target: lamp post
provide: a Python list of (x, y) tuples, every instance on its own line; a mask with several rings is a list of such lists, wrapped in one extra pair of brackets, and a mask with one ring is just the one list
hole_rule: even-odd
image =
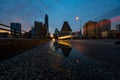
[(80, 39), (82, 37), (81, 34), (81, 21), (77, 15), (76, 18), (77, 22), (79, 19), (80, 23), (80, 34), (79, 32)]

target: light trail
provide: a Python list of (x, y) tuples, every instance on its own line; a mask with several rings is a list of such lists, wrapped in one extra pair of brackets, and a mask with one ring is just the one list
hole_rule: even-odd
[(72, 36), (70, 35), (66, 36), (64, 36), (57, 38), (59, 39), (63, 39), (72, 38)]

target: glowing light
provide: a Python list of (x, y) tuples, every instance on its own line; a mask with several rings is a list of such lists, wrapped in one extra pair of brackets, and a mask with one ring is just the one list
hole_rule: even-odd
[(53, 38), (52, 41), (55, 42), (55, 38)]
[(57, 42), (60, 44), (61, 44), (71, 47), (71, 44), (69, 42), (60, 40), (60, 41)]
[(5, 32), (10, 34), (11, 32), (10, 31), (0, 30), (0, 33), (5, 33)]
[(76, 62), (79, 63), (80, 62), (77, 58)]
[(76, 16), (76, 20), (79, 20), (79, 18), (80, 17)]
[(73, 36), (69, 35), (67, 36), (60, 37), (57, 39), (62, 39), (71, 38)]

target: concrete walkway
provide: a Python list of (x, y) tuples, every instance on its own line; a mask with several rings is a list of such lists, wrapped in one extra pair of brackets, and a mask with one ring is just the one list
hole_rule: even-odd
[(65, 79), (63, 78), (68, 76), (66, 76), (69, 71), (67, 72), (63, 70), (63, 69), (58, 66), (60, 66), (59, 63), (60, 63), (59, 61), (59, 57), (58, 57), (53, 54), (54, 52), (50, 49), (49, 44), (50, 43), (44, 44), (36, 47), (32, 49), (20, 54), (20, 55), (15, 56), (7, 60), (0, 62), (0, 80), (60, 80)]
[[(68, 56), (68, 58), (61, 58), (61, 56), (55, 54), (58, 54), (50, 48), (50, 42), (47, 43), (42, 45), (40, 45), (38, 46), (25, 52), (11, 58), (4, 61), (0, 62), (0, 80), (120, 80), (120, 73), (119, 64), (116, 66), (114, 62), (114, 65), (110, 65), (105, 62), (99, 61), (98, 62), (96, 58), (95, 59), (93, 58), (93, 60), (88, 57), (88, 58), (83, 54), (77, 53), (78, 54), (77, 58), (75, 57), (74, 59), (74, 52), (78, 52), (73, 50), (76, 50), (74, 49), (73, 48), (70, 54), (72, 58), (73, 57), (71, 60)], [(72, 45), (82, 52), (86, 53), (89, 52), (91, 53), (99, 53), (95, 51), (100, 49), (99, 48), (100, 46), (101, 50), (103, 46), (104, 48), (104, 46), (102, 43), (98, 48), (98, 44), (94, 43), (94, 46), (91, 45), (89, 41), (89, 43), (76, 41), (74, 43), (74, 41), (71, 43), (75, 45)], [(120, 47), (112, 46), (112, 45), (110, 46), (114, 49), (118, 49)], [(107, 52), (106, 47), (108, 46), (107, 44), (103, 50), (103, 51), (106, 50)], [(92, 57), (99, 57), (101, 55), (96, 55)], [(87, 50), (87, 52), (86, 51), (83, 50)], [(85, 55), (89, 56), (87, 54)], [(119, 60), (118, 62), (118, 63), (120, 62)], [(90, 51), (88, 51), (89, 49)], [(100, 51), (102, 52), (102, 50)], [(80, 54), (80, 56), (78, 55)], [(118, 60), (120, 59), (116, 59)], [(108, 53), (107, 54), (108, 56)], [(104, 57), (103, 58), (104, 60)]]

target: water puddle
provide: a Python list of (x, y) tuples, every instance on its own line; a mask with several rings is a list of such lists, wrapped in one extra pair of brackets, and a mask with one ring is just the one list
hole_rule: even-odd
[[(95, 78), (95, 80), (99, 78), (108, 78), (106, 77), (105, 77), (108, 73), (112, 73), (112, 75), (110, 76), (109, 77), (113, 76), (117, 74), (115, 73), (119, 74), (117, 73), (119, 72), (113, 72), (116, 71), (114, 70), (119, 71), (119, 68), (106, 64), (104, 64), (103, 62), (95, 61), (92, 60), (88, 58), (90, 57), (85, 56), (85, 54), (80, 52), (68, 42), (63, 40), (58, 40), (60, 41), (51, 41), (50, 43), (51, 49), (55, 52), (54, 54), (61, 57), (59, 59), (62, 61), (59, 63), (55, 65), (59, 65), (59, 68), (65, 71), (62, 72), (70, 71), (73, 72), (72, 75), (83, 77), (83, 79), (87, 77), (88, 78)], [(78, 45), (80, 45), (79, 43)]]
[[(51, 48), (55, 53), (56, 55), (61, 57), (62, 65), (63, 67), (68, 68), (76, 69), (77, 70), (81, 68), (79, 67), (84, 67), (85, 65), (89, 64), (89, 60), (81, 53), (75, 48), (67, 41), (61, 40), (57, 41), (51, 41), (50, 44)], [(81, 65), (82, 63), (82, 66)]]

